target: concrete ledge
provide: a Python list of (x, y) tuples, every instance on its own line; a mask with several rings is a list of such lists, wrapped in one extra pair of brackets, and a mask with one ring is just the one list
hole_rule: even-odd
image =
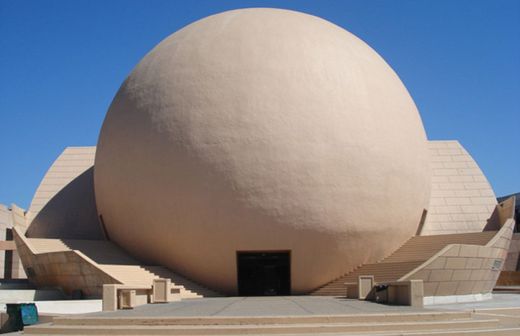
[(473, 294), (463, 295), (441, 296), (434, 296), (424, 297), (423, 302), (424, 305), (449, 304), (458, 303), (476, 302), (488, 300), (492, 299), (492, 293), (486, 293), (484, 294)]
[(428, 334), (430, 330), (484, 329), (495, 328), (499, 325), (497, 319), (478, 319), (435, 321), (420, 321), (391, 323), (391, 322), (344, 323), (292, 324), (259, 325), (255, 324), (229, 325), (171, 325), (167, 326), (147, 325), (121, 325), (117, 326), (95, 325), (87, 326), (81, 325), (60, 325), (56, 318), (53, 324), (31, 326), (24, 329), (24, 334), (75, 334), (106, 335), (109, 328), (109, 334), (114, 335), (216, 335), (254, 335), (309, 334), (340, 333), (366, 332), (411, 331), (421, 331)]
[(268, 316), (113, 316), (64, 316), (56, 317), (55, 321), (61, 325), (136, 325), (245, 325), (249, 324), (254, 325), (265, 325), (274, 324), (278, 325), (289, 324), (345, 323), (371, 323), (376, 322), (381, 323), (425, 321), (439, 321), (467, 319), (472, 318), (472, 313), (468, 311), (458, 311), (434, 312), (376, 313), (371, 313), (335, 315), (310, 315), (304, 316), (290, 315)]
[(60, 300), (64, 300), (65, 296), (63, 292), (59, 289), (0, 289), (0, 303), (15, 303), (31, 301), (41, 301)]
[[(39, 316), (58, 316), (80, 314), (93, 313), (102, 312), (102, 304), (101, 300), (62, 300), (60, 301), (34, 301), (37, 307)], [(0, 304), (0, 312), (5, 314), (6, 310), (6, 304)], [(27, 303), (28, 301), (18, 302), (19, 303)]]
[(416, 307), (423, 307), (424, 289), (422, 280), (408, 280), (404, 281), (398, 281), (383, 283), (381, 283), (371, 289), (370, 293), (367, 294), (366, 300), (372, 301), (384, 304), (395, 305), (402, 305)]

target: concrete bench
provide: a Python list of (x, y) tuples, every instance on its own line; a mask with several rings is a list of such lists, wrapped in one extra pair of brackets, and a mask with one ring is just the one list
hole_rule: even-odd
[(346, 294), (347, 298), (372, 301), (380, 303), (398, 305), (404, 305), (416, 307), (423, 307), (424, 291), (422, 280), (416, 280), (396, 281), (384, 283), (376, 283), (373, 276), (369, 275), (358, 276), (358, 282), (348, 282), (344, 283), (347, 289)]
[(119, 309), (131, 309), (136, 306), (151, 303), (165, 303), (180, 300), (180, 287), (171, 285), (171, 281), (168, 279), (154, 279), (152, 286), (140, 285), (107, 284), (103, 285), (103, 290), (102, 305), (103, 311), (115, 311)]
[(424, 291), (423, 280), (406, 280), (404, 281), (398, 281), (386, 283), (385, 284), (387, 287), (383, 292), (381, 296), (387, 296), (382, 298), (384, 303), (394, 305), (403, 305), (415, 307), (423, 307)]

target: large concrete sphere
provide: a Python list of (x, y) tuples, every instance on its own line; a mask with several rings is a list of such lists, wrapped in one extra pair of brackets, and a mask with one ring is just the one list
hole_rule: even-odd
[(191, 24), (165, 39), (138, 64), (119, 90), (106, 116), (98, 143), (95, 165), (95, 189), (97, 206), (111, 239), (144, 262), (163, 265), (211, 288), (233, 295), (237, 289), (236, 251), (291, 250), (291, 285), (293, 294), (308, 292), (365, 262), (374, 262), (392, 252), (415, 233), (429, 198), (430, 172), (425, 132), (418, 112), (408, 92), (397, 76), (381, 57), (362, 41), (343, 29), (320, 18), (292, 11), (273, 9), (241, 9), (214, 15)]

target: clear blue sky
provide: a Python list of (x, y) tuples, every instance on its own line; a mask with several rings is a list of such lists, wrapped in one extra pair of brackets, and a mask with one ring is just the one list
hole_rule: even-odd
[(486, 174), (498, 196), (520, 191), (520, 1), (493, 0), (372, 1), (112, 1), (44, 1), (0, 0), (0, 141), (2, 146), (0, 156), (0, 203), (7, 204), (14, 202), (27, 208), (34, 192), (49, 166), (66, 146), (95, 145), (104, 116), (112, 98), (129, 72), (148, 51), (165, 37), (187, 24), (211, 14), (231, 9), (246, 7), (273, 7), (294, 9), (322, 17), (343, 27), (367, 42), (393, 67), (408, 88), (420, 111), (429, 139), (457, 139), (469, 150)]

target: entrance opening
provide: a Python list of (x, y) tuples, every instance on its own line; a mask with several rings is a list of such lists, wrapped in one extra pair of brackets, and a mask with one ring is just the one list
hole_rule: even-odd
[(283, 251), (281, 252), (237, 252), (238, 293), (241, 296), (263, 296), (290, 295), (290, 251)]

